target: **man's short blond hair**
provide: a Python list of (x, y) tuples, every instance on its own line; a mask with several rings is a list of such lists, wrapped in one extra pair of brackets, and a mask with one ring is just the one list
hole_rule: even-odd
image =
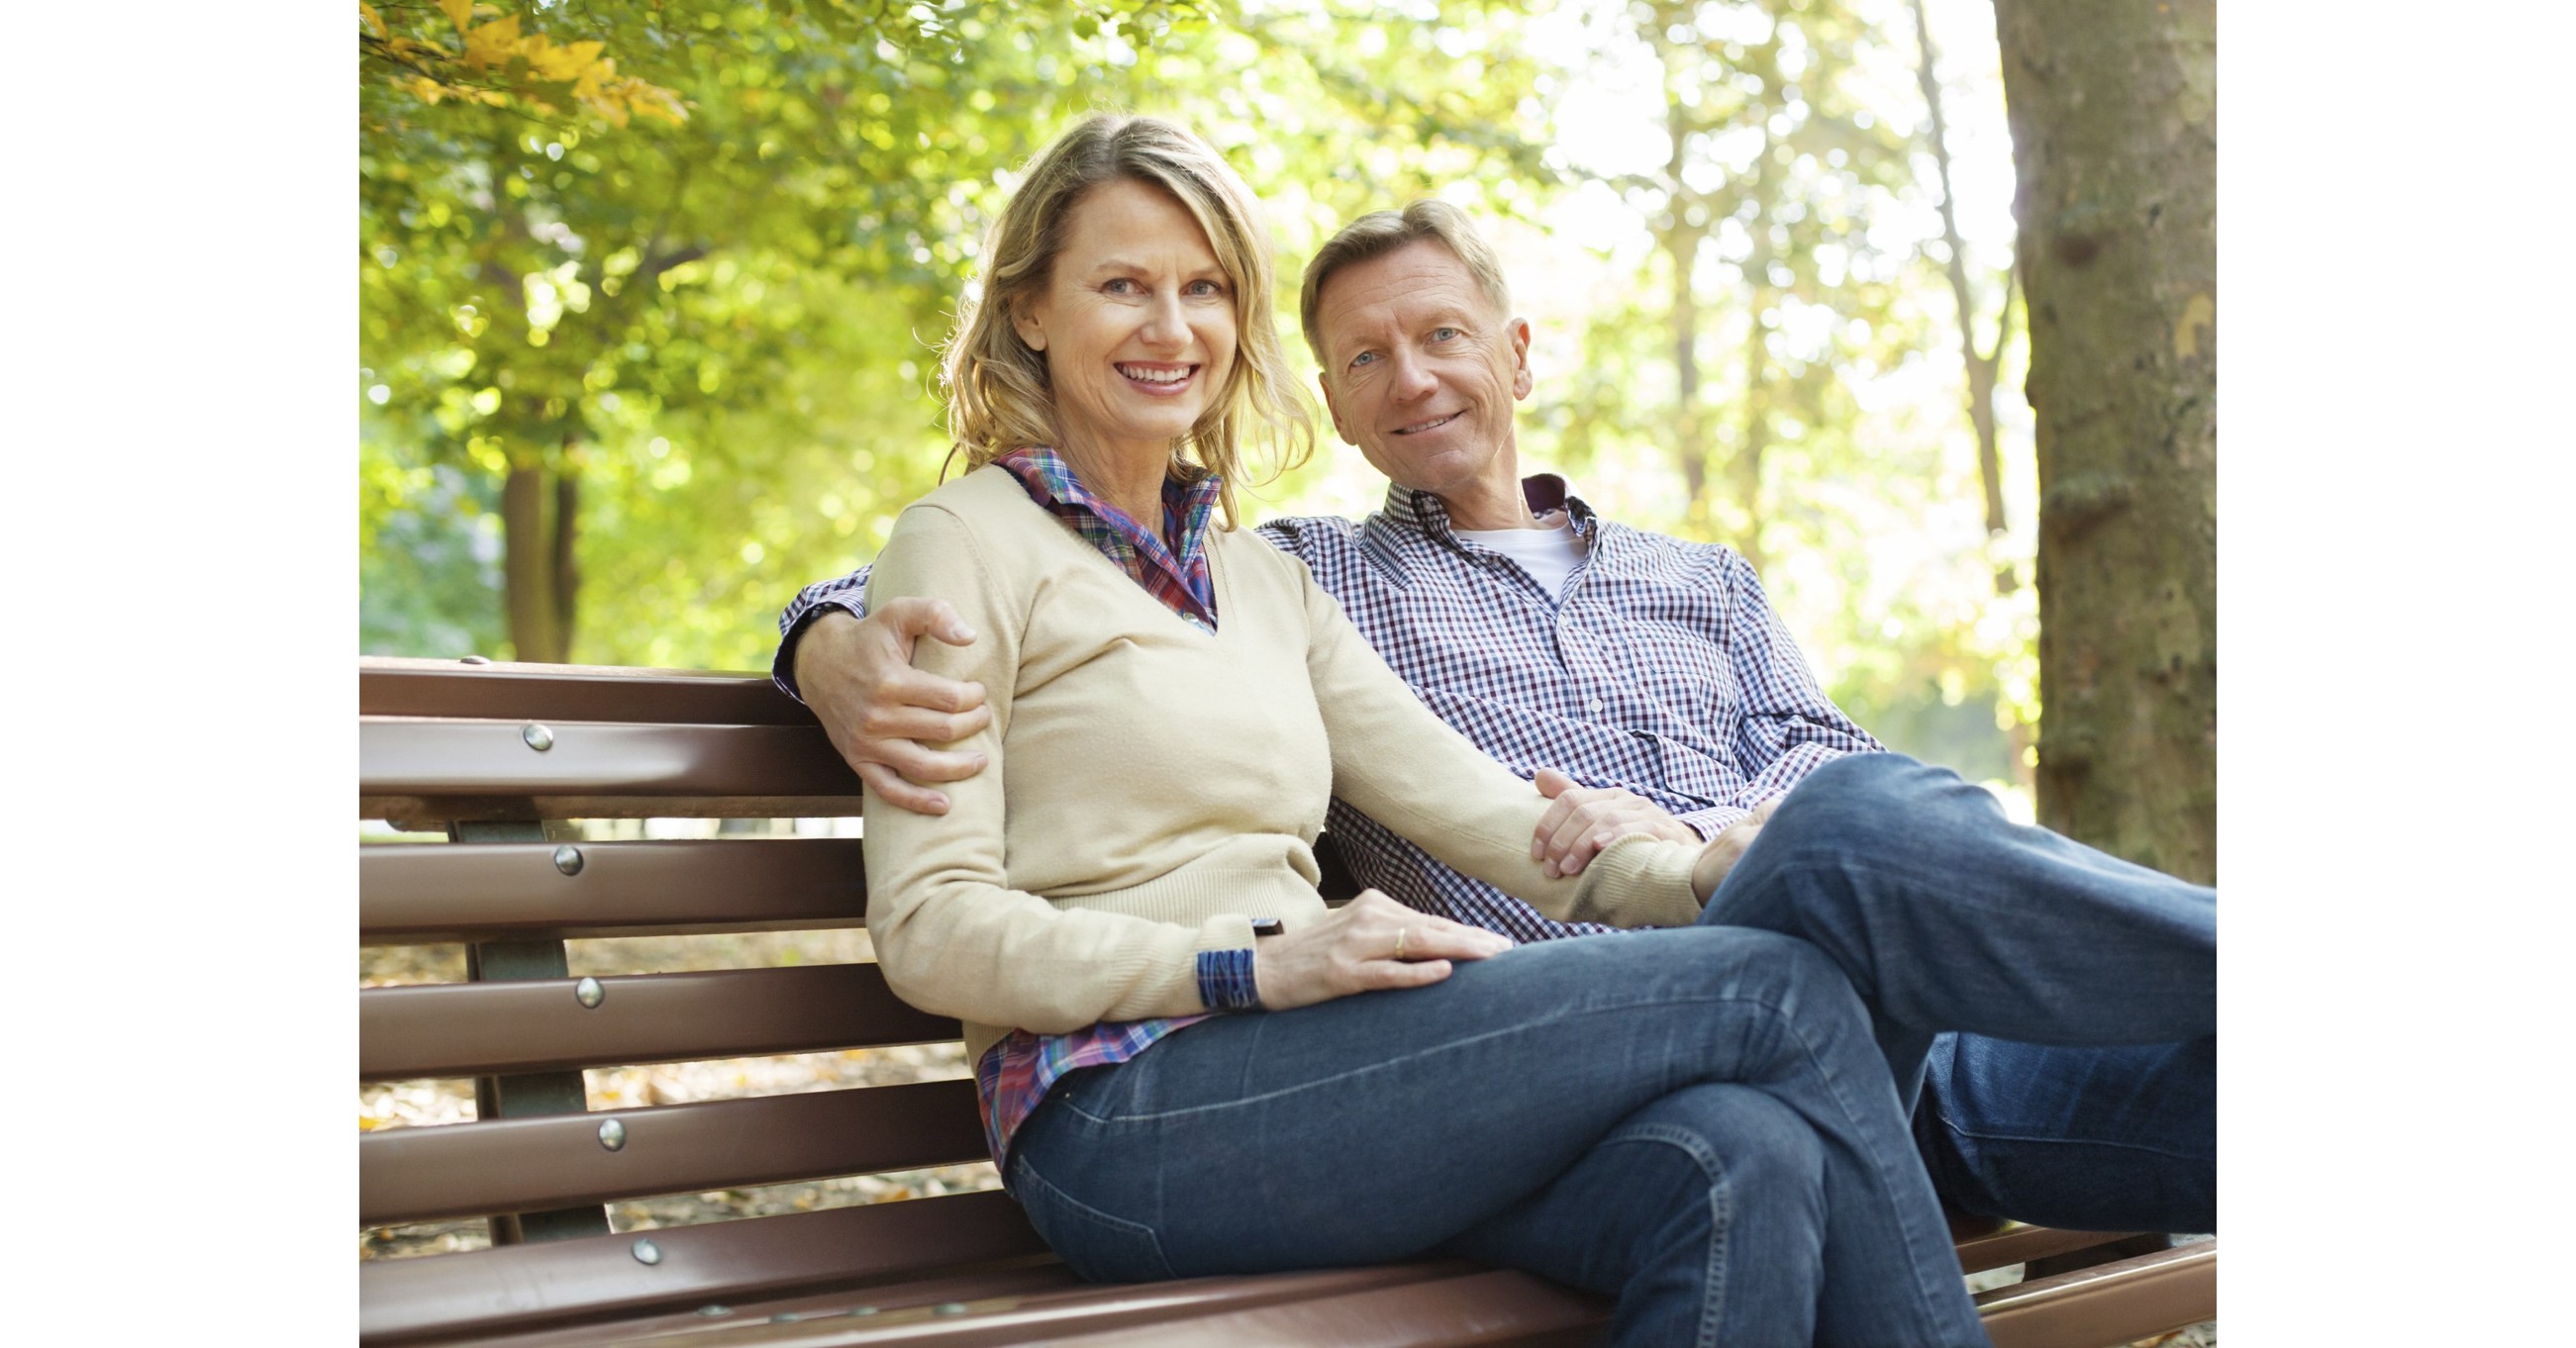
[(1327, 366), (1319, 324), (1320, 299), (1325, 282), (1338, 270), (1386, 256), (1418, 241), (1435, 240), (1466, 267), (1500, 319), (1510, 317), (1509, 291), (1497, 255), (1476, 230), (1465, 213), (1441, 200), (1420, 200), (1398, 210), (1380, 210), (1358, 217), (1340, 230), (1318, 250), (1304, 271), (1299, 312), (1305, 339), (1318, 364)]

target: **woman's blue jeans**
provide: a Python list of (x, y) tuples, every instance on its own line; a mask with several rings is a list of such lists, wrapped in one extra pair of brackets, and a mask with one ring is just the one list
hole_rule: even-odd
[(1865, 1009), (1840, 971), (1807, 944), (1769, 932), (1698, 927), (1529, 946), (1466, 964), (1432, 987), (1359, 995), (1283, 1013), (1221, 1016), (1177, 1032), (1130, 1063), (1070, 1074), (1018, 1131), (1009, 1163), (1010, 1186), (1043, 1236), (1085, 1278), (1120, 1281), (1364, 1264), (1445, 1252), (1516, 1266), (1618, 1296), (1613, 1334), (1623, 1344), (1979, 1344), (1985, 1341)]

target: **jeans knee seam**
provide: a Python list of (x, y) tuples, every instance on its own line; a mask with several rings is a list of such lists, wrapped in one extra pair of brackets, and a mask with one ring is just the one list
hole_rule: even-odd
[(1702, 1282), (1703, 1294), (1695, 1343), (1698, 1348), (1717, 1348), (1722, 1306), (1726, 1295), (1726, 1248), (1731, 1236), (1732, 1207), (1730, 1178), (1723, 1162), (1701, 1137), (1687, 1129), (1661, 1124), (1637, 1124), (1620, 1127), (1602, 1139), (1599, 1147), (1635, 1142), (1669, 1146), (1689, 1157), (1707, 1180), (1710, 1212), (1710, 1230)]
[(2097, 1139), (2077, 1139), (2050, 1135), (1984, 1131), (1963, 1127), (1947, 1119), (1937, 1119), (1937, 1125), (1953, 1136), (1978, 1140), (2095, 1149), (2113, 1149), (2185, 1161), (2205, 1160), (2201, 1153), (2175, 1151), (2143, 1143)]

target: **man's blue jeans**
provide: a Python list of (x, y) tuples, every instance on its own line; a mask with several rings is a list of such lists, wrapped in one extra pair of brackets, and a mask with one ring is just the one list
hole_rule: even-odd
[(1221, 1016), (1182, 1029), (1127, 1063), (1068, 1074), (1014, 1136), (1006, 1175), (1038, 1231), (1084, 1277), (1118, 1281), (1363, 1264), (1445, 1252), (1519, 1267), (1618, 1296), (1613, 1333), (1625, 1345), (1985, 1343), (1871, 1025), (1848, 981), (1822, 955), (1792, 938), (1739, 928), (1697, 927), (1527, 946), (1458, 966), (1447, 980), (1424, 988), (1357, 995), (1288, 1012)]
[(1783, 802), (1702, 914), (1702, 923), (1744, 925), (1798, 936), (1832, 957), (1870, 1008), (1900, 1096), (1915, 1102), (1918, 1145), (1943, 1199), (1960, 1211), (2080, 1229), (2214, 1231), (2215, 891), (2121, 861), (2042, 829), (2012, 824), (1988, 792), (1899, 754), (1839, 758), (1813, 771)]
[(1966, 1035), (1943, 1035), (1934, 1042), (1914, 1120), (1918, 1149), (1945, 1205), (1962, 1213), (2009, 1218), (2068, 1229), (2206, 1233), (2217, 1230), (2214, 1106), (2215, 1035), (2179, 1043), (2103, 1048), (2058, 1048)]

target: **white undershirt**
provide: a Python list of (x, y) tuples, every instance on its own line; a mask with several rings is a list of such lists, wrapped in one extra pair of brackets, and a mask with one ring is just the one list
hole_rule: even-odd
[(1454, 531), (1457, 538), (1500, 552), (1522, 567), (1550, 596), (1561, 596), (1567, 581), (1587, 553), (1587, 541), (1571, 527), (1569, 518), (1560, 510), (1540, 517), (1538, 528)]

